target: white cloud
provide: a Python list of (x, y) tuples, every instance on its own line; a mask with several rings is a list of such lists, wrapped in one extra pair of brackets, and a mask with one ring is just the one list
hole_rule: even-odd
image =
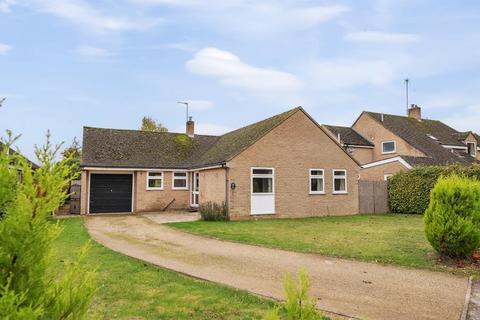
[(309, 81), (313, 85), (324, 89), (333, 88), (347, 88), (365, 85), (378, 86), (383, 86), (392, 81), (395, 75), (395, 67), (387, 61), (381, 60), (377, 60), (365, 61), (349, 59), (335, 59), (331, 60), (321, 60), (310, 63), (307, 67), (307, 73), (310, 80)]
[(107, 32), (135, 30), (143, 30), (148, 29), (156, 25), (162, 21), (161, 19), (133, 19), (125, 17), (120, 17), (104, 14), (89, 4), (81, 0), (65, 0), (61, 1), (51, 0), (7, 0), (4, 5), (4, 11), (10, 11), (12, 5), (22, 5), (32, 7), (38, 11), (52, 15), (93, 31), (102, 33)]
[(0, 55), (7, 55), (9, 52), (13, 47), (9, 45), (2, 43), (0, 43)]
[(77, 50), (80, 55), (88, 57), (104, 57), (109, 55), (108, 51), (105, 50), (105, 49), (88, 45), (81, 45)]
[(219, 80), (223, 85), (248, 89), (257, 91), (295, 91), (301, 88), (303, 84), (300, 79), (290, 73), (273, 70), (274, 69), (256, 67), (242, 62), (239, 57), (230, 52), (214, 48), (204, 48), (196, 53), (193, 59), (186, 63), (187, 70), (195, 74), (212, 77)]
[(212, 101), (204, 100), (186, 100), (184, 101), (189, 103), (189, 109), (194, 110), (199, 110), (197, 111), (205, 110), (213, 108), (214, 104)]
[(1, 0), (0, 3), (0, 12), (8, 13), (11, 12), (11, 6), (13, 6), (15, 4), (16, 0)]
[(447, 124), (460, 131), (473, 131), (480, 134), (480, 102), (475, 103), (477, 104), (473, 104), (467, 107), (462, 109), (458, 108), (460, 112), (452, 115), (446, 118), (442, 120)]
[[(200, 123), (195, 123), (195, 134), (210, 135), (221, 135), (226, 133), (233, 130), (232, 129), (226, 126), (219, 125), (211, 123), (204, 123), (198, 122)], [(178, 128), (177, 128), (176, 132), (180, 132), (181, 133), (185, 132), (185, 127), (183, 126)]]
[(344, 39), (351, 42), (359, 42), (380, 43), (403, 44), (414, 42), (421, 40), (419, 36), (415, 34), (403, 33), (396, 33), (376, 31), (361, 31), (359, 32), (352, 32), (345, 35)]

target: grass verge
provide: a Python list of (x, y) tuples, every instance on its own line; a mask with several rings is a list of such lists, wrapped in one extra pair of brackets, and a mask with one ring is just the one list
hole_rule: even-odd
[[(274, 302), (256, 296), (249, 293), (204, 281), (197, 280), (114, 252), (92, 241), (92, 246), (88, 256), (87, 262), (91, 268), (97, 268), (98, 291), (95, 296), (90, 312), (91, 316), (96, 316), (106, 319), (254, 319), (261, 318), (267, 310), (274, 306)], [(72, 261), (81, 247), (90, 238), (83, 225), (83, 218), (73, 218), (58, 221), (63, 227), (63, 232), (56, 242), (57, 255), (59, 262), (59, 269), (62, 261)]]
[(209, 222), (203, 221), (172, 223), (168, 226), (187, 232), (227, 240), (281, 249), (354, 259), (363, 261), (397, 265), (407, 267), (422, 268), (468, 275), (480, 275), (478, 268), (472, 267), (459, 268), (453, 265), (439, 262), (434, 251), (426, 239), (424, 233), (423, 217), (418, 215), (385, 214), (377, 215), (361, 215), (320, 217), (296, 219), (268, 219), (228, 222)]

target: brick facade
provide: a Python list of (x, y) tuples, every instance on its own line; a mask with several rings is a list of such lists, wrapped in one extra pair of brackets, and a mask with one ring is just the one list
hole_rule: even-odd
[(363, 169), (360, 172), (360, 180), (371, 181), (380, 181), (385, 179), (385, 175), (392, 175), (398, 172), (409, 170), (404, 165), (397, 161), (385, 164)]

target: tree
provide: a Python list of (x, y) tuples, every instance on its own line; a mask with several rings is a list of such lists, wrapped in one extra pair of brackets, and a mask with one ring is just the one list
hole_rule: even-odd
[(145, 116), (142, 118), (142, 122), (140, 130), (144, 131), (157, 132), (168, 132), (168, 129), (165, 127), (159, 122), (157, 122), (152, 118), (148, 116)]
[(10, 134), (0, 154), (0, 209), (4, 214), (0, 219), (0, 319), (86, 319), (86, 314), (96, 288), (95, 281), (95, 273), (83, 265), (83, 261), (88, 251), (88, 242), (81, 250), (76, 261), (72, 263), (64, 262), (62, 268), (58, 268), (53, 249), (53, 242), (61, 231), (60, 225), (48, 221), (47, 217), (62, 204), (68, 195), (65, 187), (70, 183), (72, 167), (69, 161), (55, 161), (60, 146), (52, 146), (48, 134), (46, 145), (35, 150), (41, 167), (34, 171), (29, 162), (17, 154), (9, 154), (8, 149), (14, 140)]
[(80, 166), (81, 156), (81, 149), (80, 144), (76, 137), (74, 137), (74, 138), (71, 145), (65, 149), (64, 149), (62, 153), (63, 161), (66, 161), (72, 168), (72, 179), (77, 179), (79, 176), (81, 172)]

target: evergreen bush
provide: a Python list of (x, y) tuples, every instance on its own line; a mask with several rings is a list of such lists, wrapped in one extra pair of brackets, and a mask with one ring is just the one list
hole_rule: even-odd
[(0, 209), (4, 213), (0, 221), (0, 319), (84, 319), (95, 290), (95, 273), (82, 265), (88, 250), (88, 243), (81, 251), (76, 261), (72, 263), (65, 262), (62, 268), (58, 268), (58, 263), (55, 259), (53, 243), (61, 231), (60, 226), (46, 219), (61, 205), (68, 195), (66, 190), (72, 176), (72, 166), (69, 161), (55, 162), (59, 148), (52, 146), (47, 137), (47, 144), (42, 148), (36, 148), (36, 154), (41, 166), (34, 172), (29, 163), (19, 155), (11, 154), (7, 151), (13, 139), (11, 135), (0, 153)]
[(474, 250), (478, 248), (480, 243), (480, 182), (469, 178), (452, 175), (448, 177), (441, 177), (436, 184), (431, 193), (431, 198), (429, 206), (425, 213), (424, 219), (426, 236), (431, 245), (440, 255), (455, 258), (463, 258), (471, 256)]
[(448, 166), (430, 166), (416, 167), (408, 171), (398, 173), (391, 177), (388, 182), (388, 198), (391, 211), (395, 213), (418, 214), (423, 214), (428, 207), (430, 200), (430, 193), (437, 181), (442, 176), (459, 175), (467, 177), (480, 179), (480, 165), (476, 164), (469, 167), (456, 165)]

